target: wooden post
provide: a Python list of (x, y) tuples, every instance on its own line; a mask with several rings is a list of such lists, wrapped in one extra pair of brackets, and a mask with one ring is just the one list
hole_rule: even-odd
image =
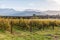
[(32, 27), (30, 27), (30, 32), (32, 32)]
[(11, 24), (11, 30), (10, 28), (11, 31), (9, 32), (13, 33), (12, 30), (12, 20), (11, 22), (10, 26)]

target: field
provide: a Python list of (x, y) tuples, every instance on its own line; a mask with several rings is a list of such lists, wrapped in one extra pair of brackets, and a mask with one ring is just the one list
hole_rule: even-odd
[(57, 27), (53, 30), (49, 30), (39, 31), (33, 32), (31, 33), (27, 31), (22, 31), (14, 29), (17, 31), (13, 31), (15, 32), (12, 34), (11, 34), (8, 32), (0, 31), (0, 40), (56, 40), (54, 39), (60, 40), (60, 28), (58, 27)]
[(60, 40), (60, 19), (8, 19), (0, 18), (0, 40)]

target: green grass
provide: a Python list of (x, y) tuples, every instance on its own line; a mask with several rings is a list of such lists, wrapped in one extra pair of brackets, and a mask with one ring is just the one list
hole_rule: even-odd
[[(1, 30), (0, 31), (0, 40), (54, 40), (54, 39), (60, 40), (60, 27), (55, 27), (54, 31), (52, 28), (52, 30), (48, 29), (43, 30), (39, 31), (35, 31), (30, 33), (29, 31), (25, 31), (19, 30), (14, 29), (12, 34), (6, 31), (7, 32), (5, 32)], [(57, 38), (55, 38), (55, 37), (56, 37)]]

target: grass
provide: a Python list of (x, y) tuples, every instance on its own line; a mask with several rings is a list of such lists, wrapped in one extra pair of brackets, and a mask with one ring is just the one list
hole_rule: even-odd
[[(14, 29), (12, 34), (6, 31), (7, 32), (5, 32), (1, 30), (0, 31), (0, 40), (52, 40), (56, 39), (59, 40), (60, 38), (60, 27), (55, 27), (54, 31), (52, 28), (52, 30), (48, 29), (47, 29), (43, 31), (44, 30), (32, 32), (30, 33), (29, 31), (25, 31), (19, 30)], [(55, 39), (55, 37), (56, 37), (56, 38)]]

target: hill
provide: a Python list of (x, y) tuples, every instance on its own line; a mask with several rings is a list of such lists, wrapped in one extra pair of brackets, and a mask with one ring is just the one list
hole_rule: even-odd
[(0, 15), (5, 16), (32, 16), (33, 14), (40, 15), (55, 15), (60, 14), (60, 11), (54, 11), (50, 10), (46, 11), (41, 11), (29, 9), (27, 9), (23, 11), (17, 11), (13, 9), (0, 9)]

